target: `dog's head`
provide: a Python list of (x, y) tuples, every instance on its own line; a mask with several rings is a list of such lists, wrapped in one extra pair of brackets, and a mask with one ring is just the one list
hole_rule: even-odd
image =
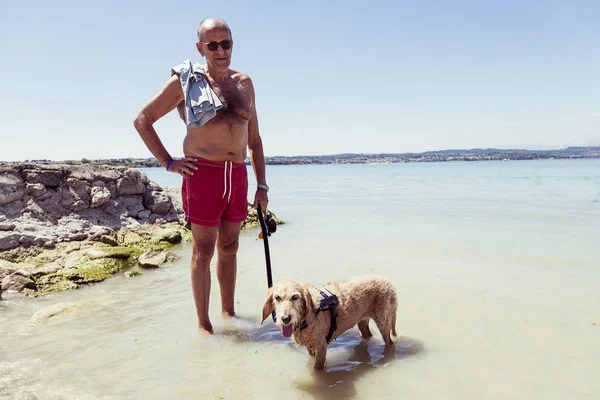
[(263, 306), (261, 323), (275, 310), (277, 319), (275, 324), (282, 330), (282, 334), (286, 337), (290, 337), (296, 329), (307, 316), (314, 306), (310, 292), (306, 286), (296, 281), (283, 281), (277, 283), (267, 291), (267, 296)]

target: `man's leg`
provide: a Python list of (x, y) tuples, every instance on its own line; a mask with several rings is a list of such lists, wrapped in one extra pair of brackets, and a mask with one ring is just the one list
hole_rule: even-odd
[(193, 248), (192, 252), (191, 269), (191, 280), (194, 300), (195, 302), (200, 332), (206, 332), (213, 333), (213, 328), (208, 315), (211, 282), (210, 263), (213, 256), (217, 235), (217, 227), (205, 226), (192, 223)]
[(222, 312), (224, 316), (235, 316), (235, 292), (237, 268), (237, 253), (239, 245), (239, 238), (242, 222), (233, 222), (222, 220), (218, 230), (217, 247), (218, 252), (217, 267), (217, 275), (220, 287), (222, 307)]

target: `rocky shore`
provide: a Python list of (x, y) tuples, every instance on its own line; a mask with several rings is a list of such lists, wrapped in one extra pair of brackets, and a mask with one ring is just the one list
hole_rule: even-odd
[[(133, 168), (103, 165), (83, 165), (20, 163), (0, 163), (0, 292), (17, 292), (32, 296), (38, 296), (53, 292), (75, 289), (83, 285), (101, 281), (117, 273), (133, 276), (142, 272), (144, 268), (154, 268), (175, 260), (175, 254), (168, 250), (181, 243), (191, 241), (191, 232), (185, 227), (179, 190), (168, 190), (149, 180), (146, 175)], [(259, 227), (256, 211), (249, 206), (250, 214), (242, 228)], [(275, 217), (278, 224), (283, 222)]]

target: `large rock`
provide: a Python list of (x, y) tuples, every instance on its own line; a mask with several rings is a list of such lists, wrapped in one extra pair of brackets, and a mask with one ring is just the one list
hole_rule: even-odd
[(161, 215), (167, 214), (173, 205), (171, 199), (165, 192), (159, 191), (147, 190), (144, 196), (144, 203), (145, 207), (149, 209), (153, 213)]
[[(41, 224), (45, 223), (58, 224), (62, 218), (73, 215), (77, 215), (90, 222), (89, 226), (102, 225), (112, 229), (119, 229), (123, 227), (133, 227), (157, 221), (162, 212), (167, 212), (163, 221), (177, 221), (181, 213), (170, 212), (168, 195), (151, 197), (147, 207), (144, 203), (145, 192), (161, 192), (161, 188), (137, 170), (131, 168), (96, 165), (49, 165), (28, 163), (24, 164), (0, 164), (0, 200), (0, 215), (3, 219), (0, 223), (0, 231), (14, 231), (14, 233), (23, 233), (23, 226), (32, 223), (39, 226), (40, 232), (20, 235), (19, 241), (22, 246), (46, 246), (47, 241), (35, 240), (36, 236), (46, 237), (51, 236), (54, 242), (64, 240), (84, 240), (92, 235), (84, 230), (80, 232), (58, 230), (55, 235), (49, 235), (50, 228)], [(15, 237), (3, 234), (0, 250), (13, 249), (16, 244)]]
[(107, 203), (111, 198), (111, 193), (106, 187), (94, 186), (91, 190), (91, 208), (96, 208), (101, 206)]
[(14, 171), (6, 171), (0, 168), (0, 206), (22, 199), (25, 193), (25, 188), (23, 179)]
[(105, 165), (89, 164), (83, 164), (67, 168), (69, 177), (85, 181), (92, 183), (97, 182), (115, 182), (124, 174), (122, 173), (127, 169), (123, 167), (117, 167)]
[(34, 281), (30, 278), (22, 275), (16, 272), (12, 274), (4, 277), (1, 285), (2, 291), (11, 291), (20, 292), (25, 289), (36, 290), (38, 289)]
[(36, 277), (36, 278), (41, 276), (46, 275), (52, 274), (57, 272), (63, 268), (60, 264), (60, 263), (56, 261), (46, 265), (32, 269), (31, 274), (31, 276)]
[(138, 195), (123, 195), (119, 197), (118, 203), (118, 207), (122, 207), (125, 215), (131, 217), (136, 217), (140, 212), (145, 210), (142, 196)]
[(0, 232), (0, 251), (13, 249), (19, 246), (19, 240), (21, 236), (19, 233), (8, 233)]
[(80, 211), (89, 208), (89, 200), (87, 200), (79, 194), (77, 192), (75, 189), (68, 187), (64, 187), (61, 191), (61, 205), (65, 208), (74, 211)]
[(15, 222), (14, 220), (18, 218), (23, 214), (25, 203), (20, 199), (18, 200), (9, 202), (9, 203), (4, 205), (0, 205), (0, 215), (7, 217), (9, 221), (12, 220), (11, 222)]
[(134, 169), (128, 169), (121, 178), (118, 179), (117, 184), (117, 195), (121, 196), (123, 195), (127, 195), (144, 194), (146, 190), (146, 186), (142, 180), (141, 173)]
[(42, 196), (46, 191), (46, 187), (41, 183), (27, 183), (26, 186), (25, 190), (25, 194), (36, 197)]
[(3, 278), (14, 273), (17, 269), (17, 266), (13, 263), (7, 261), (1, 260), (0, 261), (0, 282), (1, 282)]
[(145, 210), (141, 211), (137, 214), (137, 218), (141, 220), (145, 220), (149, 218), (152, 214), (152, 211), (148, 210)]
[(62, 234), (66, 235), (81, 233), (85, 232), (87, 234), (92, 227), (89, 221), (82, 219), (80, 219), (75, 216), (69, 216), (61, 218), (58, 222), (58, 225), (64, 233)]
[(90, 183), (86, 181), (70, 177), (72, 178), (68, 178), (66, 182), (68, 187), (72, 188), (73, 190), (78, 196), (82, 198), (89, 195), (90, 191)]
[(14, 230), (16, 226), (14, 223), (8, 222), (0, 222), (0, 231), (10, 231)]
[(165, 231), (158, 232), (156, 235), (156, 240), (160, 242), (166, 242), (172, 244), (176, 244), (181, 242), (182, 240), (182, 236), (180, 232), (176, 230), (163, 230)]
[(101, 238), (105, 236), (109, 236), (115, 234), (115, 231), (107, 227), (103, 226), (95, 225), (96, 226), (92, 226), (89, 230), (90, 240), (100, 240)]
[(27, 245), (32, 244), (36, 237), (34, 234), (24, 234), (20, 236), (19, 240), (19, 244), (22, 244)]
[(30, 183), (38, 183), (42, 184), (46, 187), (56, 187), (60, 186), (63, 181), (64, 177), (63, 169), (59, 166), (54, 167), (52, 166), (47, 166), (43, 169), (23, 169), (23, 175), (26, 181)]
[(156, 268), (176, 258), (174, 254), (166, 251), (149, 251), (144, 253), (140, 256), (138, 260), (138, 264), (143, 268)]

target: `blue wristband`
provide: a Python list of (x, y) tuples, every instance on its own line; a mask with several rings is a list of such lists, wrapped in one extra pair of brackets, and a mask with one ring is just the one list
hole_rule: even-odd
[(171, 157), (167, 163), (165, 169), (166, 167), (167, 172), (168, 171), (170, 166), (174, 160)]

